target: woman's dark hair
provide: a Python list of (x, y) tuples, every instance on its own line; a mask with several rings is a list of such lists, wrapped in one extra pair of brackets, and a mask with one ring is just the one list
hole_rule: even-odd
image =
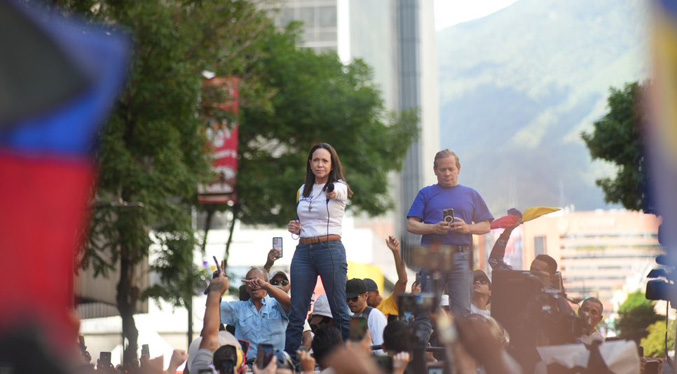
[(304, 188), (302, 194), (303, 197), (309, 197), (315, 182), (315, 177), (311, 170), (310, 161), (312, 160), (313, 154), (317, 149), (325, 149), (330, 153), (331, 159), (331, 170), (328, 177), (328, 180), (325, 186), (330, 183), (334, 183), (339, 180), (342, 180), (348, 187), (348, 196), (352, 197), (353, 193), (349, 186), (345, 177), (343, 174), (342, 167), (339, 157), (334, 148), (330, 145), (326, 143), (319, 143), (312, 147), (309, 154), (306, 164), (306, 174)]

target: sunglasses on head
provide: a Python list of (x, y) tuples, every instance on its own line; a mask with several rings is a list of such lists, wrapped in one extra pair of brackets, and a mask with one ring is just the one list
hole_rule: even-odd
[(276, 286), (280, 285), (285, 286), (289, 285), (289, 281), (287, 280), (274, 280), (270, 283), (275, 286)]

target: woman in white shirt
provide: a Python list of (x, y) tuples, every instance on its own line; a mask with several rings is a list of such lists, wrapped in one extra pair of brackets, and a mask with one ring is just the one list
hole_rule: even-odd
[(345, 249), (341, 241), (342, 229), (342, 221), (348, 197), (352, 196), (352, 192), (346, 181), (338, 155), (332, 146), (326, 143), (321, 143), (314, 146), (310, 151), (307, 162), (305, 183), (299, 189), (297, 195), (297, 219), (289, 222), (288, 229), (291, 233), (300, 236), (290, 267), (292, 289), (291, 294), (292, 307), (286, 335), (285, 350), (294, 357), (301, 344), (303, 322), (307, 315), (312, 294), (319, 274), (326, 292), (335, 324), (341, 331), (344, 339), (348, 340), (350, 315), (346, 300), (347, 265)]

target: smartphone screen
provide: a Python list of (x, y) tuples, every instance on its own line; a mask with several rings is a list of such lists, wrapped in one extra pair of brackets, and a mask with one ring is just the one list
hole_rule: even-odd
[(99, 362), (101, 366), (107, 368), (110, 366), (111, 362), (111, 352), (100, 352)]
[(279, 250), (280, 254), (279, 258), (282, 258), (283, 254), (283, 238), (281, 237), (273, 237), (273, 249), (278, 250)]
[(259, 344), (257, 353), (256, 364), (258, 368), (262, 369), (266, 368), (273, 358), (274, 356), (274, 348), (272, 344)]
[(368, 326), (368, 322), (366, 318), (352, 318), (350, 322), (350, 332), (349, 336), (351, 341), (361, 341), (365, 337), (367, 330)]

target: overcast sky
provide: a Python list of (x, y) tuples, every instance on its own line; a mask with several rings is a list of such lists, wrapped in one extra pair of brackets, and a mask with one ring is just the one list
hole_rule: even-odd
[(460, 23), (487, 16), (516, 2), (518, 0), (434, 0), (435, 22), (435, 26), (438, 31), (447, 27)]

